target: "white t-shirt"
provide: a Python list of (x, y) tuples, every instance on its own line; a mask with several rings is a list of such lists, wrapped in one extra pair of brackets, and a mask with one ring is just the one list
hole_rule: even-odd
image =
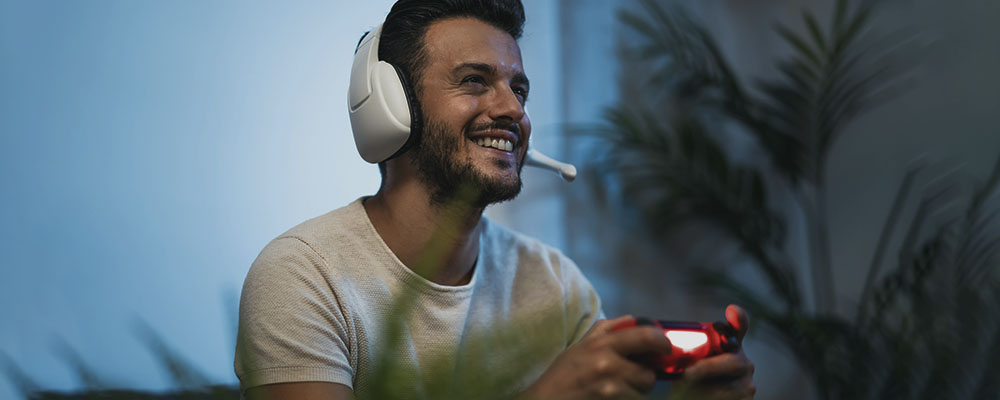
[[(258, 385), (286, 382), (319, 381), (339, 383), (352, 387), (358, 398), (388, 396), (384, 389), (407, 398), (437, 398), (468, 390), (519, 391), (534, 381), (560, 352), (580, 339), (602, 315), (599, 297), (575, 264), (559, 251), (483, 218), (477, 261), (469, 284), (449, 287), (426, 280), (402, 264), (376, 232), (359, 199), (346, 206), (300, 224), (270, 242), (254, 262), (246, 278), (241, 298), (235, 369), (243, 390)], [(395, 342), (389, 339), (387, 331), (391, 324), (399, 327)], [(401, 303), (406, 310), (393, 312)]]

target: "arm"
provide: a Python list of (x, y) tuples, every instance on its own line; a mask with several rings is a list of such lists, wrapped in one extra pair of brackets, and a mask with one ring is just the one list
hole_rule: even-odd
[[(341, 305), (329, 282), (334, 278), (328, 275), (329, 268), (323, 259), (301, 240), (284, 236), (269, 243), (254, 263), (245, 281), (241, 297), (235, 366), (235, 370), (247, 395), (282, 390), (287, 382), (293, 390), (311, 389), (320, 382), (345, 386), (352, 382), (353, 370), (350, 364), (350, 336), (346, 331), (346, 319)], [(254, 390), (265, 385), (268, 389)]]
[(265, 385), (251, 388), (246, 390), (246, 400), (353, 400), (354, 398), (352, 390), (346, 386), (341, 384), (324, 382), (296, 382), (294, 383), (284, 383)]
[(653, 370), (629, 359), (630, 355), (646, 353), (669, 353), (673, 347), (660, 329), (649, 326), (613, 331), (613, 327), (634, 317), (626, 316), (604, 321), (600, 299), (596, 291), (572, 260), (557, 252), (558, 256), (554, 264), (561, 277), (563, 286), (565, 320), (569, 321), (567, 342), (569, 346), (558, 356), (538, 379), (517, 396), (517, 400), (635, 398), (652, 390), (655, 383), (655, 374)]
[(624, 316), (615, 319), (598, 321), (584, 338), (561, 354), (536, 382), (519, 396), (517, 400), (552, 399), (601, 399), (636, 398), (652, 390), (655, 383), (655, 373), (649, 368), (628, 359), (629, 355), (653, 352), (668, 354), (673, 346), (660, 330), (654, 327), (639, 327), (617, 331), (611, 331), (615, 325), (633, 317)]
[[(519, 396), (517, 400), (552, 399), (631, 399), (640, 398), (651, 391), (655, 383), (655, 375), (652, 369), (631, 360), (627, 356), (648, 353), (670, 354), (672, 346), (661, 330), (655, 327), (643, 326), (611, 332), (611, 328), (632, 316), (625, 316), (610, 320), (599, 321), (582, 340), (560, 355), (538, 380)], [(756, 391), (752, 381), (754, 366), (741, 350), (737, 353), (728, 353), (704, 359), (688, 368), (680, 380), (672, 382), (672, 394), (681, 399), (751, 399)], [(731, 305), (726, 311), (727, 320), (737, 329), (740, 340), (745, 336), (748, 318), (741, 308)]]

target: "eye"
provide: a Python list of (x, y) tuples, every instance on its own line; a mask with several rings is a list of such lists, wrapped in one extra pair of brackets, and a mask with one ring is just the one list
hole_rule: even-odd
[(529, 90), (527, 88), (519, 86), (511, 87), (514, 94), (520, 98), (522, 103), (526, 102), (528, 97)]
[(465, 85), (469, 84), (474, 85), (477, 87), (483, 87), (486, 83), (485, 79), (481, 76), (477, 75), (471, 75), (464, 78), (461, 83)]

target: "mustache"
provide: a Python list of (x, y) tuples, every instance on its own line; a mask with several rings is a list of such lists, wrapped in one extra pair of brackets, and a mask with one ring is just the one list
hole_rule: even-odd
[(491, 130), (506, 130), (511, 132), (520, 137), (521, 132), (519, 124), (513, 122), (495, 121), (490, 122), (473, 124), (468, 127), (468, 132), (475, 132)]

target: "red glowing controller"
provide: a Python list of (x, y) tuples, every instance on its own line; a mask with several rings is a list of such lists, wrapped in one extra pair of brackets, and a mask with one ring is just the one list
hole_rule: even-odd
[(686, 322), (655, 320), (643, 318), (638, 318), (622, 322), (612, 328), (612, 332), (637, 326), (654, 326), (663, 329), (665, 336), (670, 340), (673, 347), (672, 351), (669, 355), (653, 354), (645, 354), (632, 357), (636, 361), (655, 369), (658, 379), (663, 380), (675, 379), (681, 376), (686, 368), (692, 365), (699, 360), (726, 352), (737, 352), (741, 346), (736, 335), (736, 331), (729, 323), (723, 322), (706, 323), (702, 322)]

